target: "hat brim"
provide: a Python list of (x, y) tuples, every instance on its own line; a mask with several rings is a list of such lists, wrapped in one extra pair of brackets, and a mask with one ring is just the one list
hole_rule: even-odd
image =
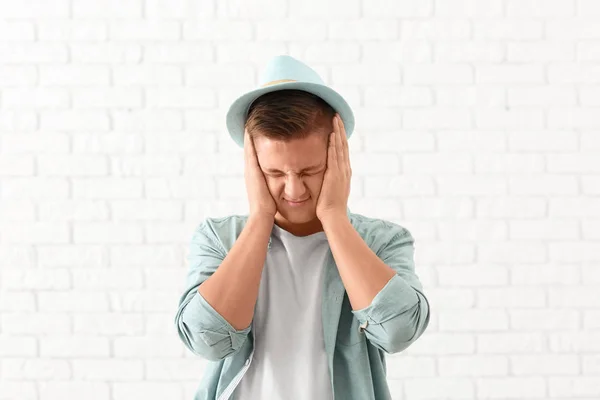
[(239, 147), (244, 147), (244, 129), (248, 111), (252, 103), (259, 97), (266, 93), (288, 89), (295, 89), (305, 91), (320, 97), (330, 105), (340, 116), (343, 122), (347, 138), (350, 138), (353, 132), (355, 123), (354, 116), (352, 109), (341, 95), (334, 90), (327, 86), (319, 84), (306, 82), (286, 82), (256, 89), (246, 93), (235, 100), (230, 107), (226, 116), (226, 123), (229, 134)]

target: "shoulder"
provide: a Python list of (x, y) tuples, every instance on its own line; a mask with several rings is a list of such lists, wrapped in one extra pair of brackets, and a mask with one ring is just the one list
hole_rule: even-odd
[(200, 221), (196, 226), (194, 233), (202, 235), (222, 246), (226, 249), (230, 249), (241, 232), (247, 221), (248, 217), (247, 215), (232, 214), (232, 215), (217, 217), (207, 217)]
[(407, 227), (399, 223), (385, 219), (370, 217), (361, 214), (351, 213), (350, 215), (351, 223), (364, 240), (375, 250), (393, 242), (414, 242), (413, 236)]

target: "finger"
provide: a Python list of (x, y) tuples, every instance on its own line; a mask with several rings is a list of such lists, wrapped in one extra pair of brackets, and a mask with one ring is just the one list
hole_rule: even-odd
[(350, 178), (352, 175), (352, 168), (350, 165), (350, 149), (348, 145), (348, 137), (346, 133), (346, 128), (344, 128), (344, 122), (340, 116), (339, 122), (342, 142), (342, 146), (344, 147), (343, 154), (344, 152), (344, 162), (347, 174)]
[(348, 146), (347, 133), (345, 130), (345, 127), (340, 115), (339, 120), (339, 129), (341, 133), (342, 141), (344, 147), (346, 151), (348, 150)]
[(250, 151), (250, 147), (251, 145), (249, 135), (247, 130), (245, 128), (244, 133), (244, 154), (246, 158), (247, 162), (249, 157), (248, 156)]
[(330, 169), (337, 168), (336, 146), (335, 145), (335, 131), (330, 133), (329, 137), (328, 156), (328, 164), (327, 169)]
[(247, 129), (245, 129), (244, 138), (244, 150), (247, 162), (248, 162), (253, 165), (257, 165), (257, 159), (255, 153), (254, 144), (252, 139)]
[(334, 163), (336, 169), (339, 168), (340, 157), (339, 150), (339, 144), (338, 133), (339, 135), (338, 127), (336, 119), (337, 113), (334, 114), (333, 125), (333, 130), (332, 143), (333, 147), (332, 154), (334, 161), (335, 165)]
[(343, 150), (342, 152), (344, 156), (345, 162), (347, 166), (348, 171), (351, 171), (350, 165), (349, 148), (347, 136), (344, 125), (343, 121), (340, 116), (338, 119), (339, 125), (340, 136), (341, 138)]
[(344, 148), (342, 141), (342, 137), (341, 139), (342, 133), (340, 127), (340, 119), (339, 114), (337, 114), (336, 119), (336, 146), (338, 157), (338, 159), (340, 163), (345, 163)]
[(338, 132), (339, 142), (338, 140), (339, 145), (340, 163), (343, 167), (343, 173), (349, 175), (351, 174), (350, 170), (348, 145), (345, 131), (343, 127), (343, 122), (341, 118), (338, 113), (337, 120)]

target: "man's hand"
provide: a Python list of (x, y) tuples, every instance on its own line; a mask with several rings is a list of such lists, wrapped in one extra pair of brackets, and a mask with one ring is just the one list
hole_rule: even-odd
[(322, 221), (332, 215), (347, 215), (347, 204), (351, 186), (351, 180), (352, 170), (350, 164), (348, 145), (346, 134), (341, 117), (336, 113), (333, 119), (333, 131), (329, 136), (327, 167), (316, 207), (316, 216)]

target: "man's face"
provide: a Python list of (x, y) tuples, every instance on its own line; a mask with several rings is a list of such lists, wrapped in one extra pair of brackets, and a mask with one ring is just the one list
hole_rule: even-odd
[[(277, 205), (278, 212), (275, 220), (287, 220), (287, 224), (293, 225), (310, 223), (316, 221), (316, 207), (327, 165), (327, 135), (316, 132), (302, 139), (295, 139), (288, 142), (278, 141), (261, 136), (257, 136), (254, 143), (260, 167), (265, 177), (268, 188)], [(294, 205), (287, 201), (301, 201), (305, 201), (300, 204)]]

